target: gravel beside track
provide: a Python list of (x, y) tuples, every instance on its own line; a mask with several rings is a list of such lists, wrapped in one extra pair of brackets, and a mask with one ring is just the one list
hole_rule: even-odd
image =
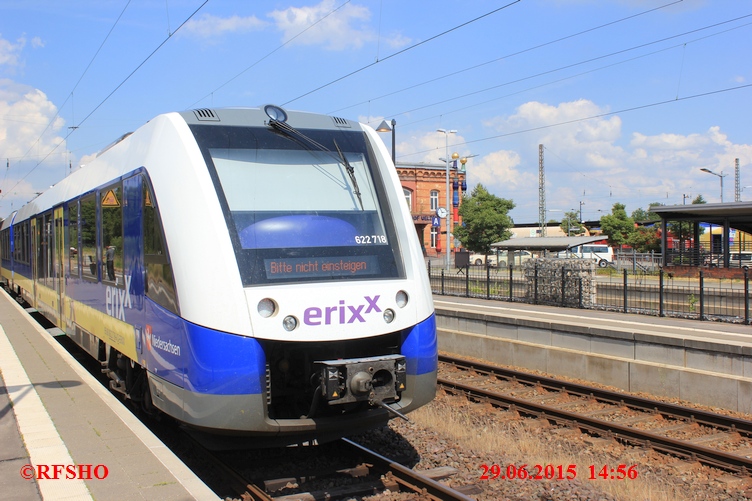
[[(401, 453), (413, 454), (411, 462), (416, 470), (425, 470), (443, 466), (455, 467), (459, 473), (443, 481), (454, 488), (471, 485), (483, 489), (480, 493), (466, 492), (479, 501), (504, 500), (539, 500), (544, 501), (583, 500), (720, 500), (739, 501), (752, 498), (752, 482), (720, 471), (637, 447), (624, 446), (614, 441), (593, 437), (568, 429), (551, 426), (537, 419), (520, 418), (508, 412), (500, 412), (486, 405), (467, 402), (464, 398), (439, 395), (432, 404), (411, 414), (411, 422), (392, 420), (388, 427), (356, 437), (363, 444), (385, 455), (397, 458)], [(576, 465), (577, 477), (573, 480), (530, 480), (510, 479), (480, 480), (485, 465), (499, 464), (504, 472), (508, 465), (528, 465), (527, 470), (533, 473), (535, 464), (541, 463), (546, 458), (557, 458), (546, 464)], [(588, 480), (590, 465), (596, 465), (596, 475), (602, 464), (615, 467), (620, 464), (636, 465), (637, 479), (612, 480), (606, 479)], [(366, 498), (372, 500), (406, 499), (387, 493)], [(510, 446), (497, 451), (493, 447), (504, 447), (504, 441), (491, 440), (505, 434)], [(436, 418), (442, 419), (447, 426), (435, 427)], [(467, 425), (455, 433), (450, 430), (459, 424)], [(449, 421), (455, 419), (457, 423), (449, 426)]]

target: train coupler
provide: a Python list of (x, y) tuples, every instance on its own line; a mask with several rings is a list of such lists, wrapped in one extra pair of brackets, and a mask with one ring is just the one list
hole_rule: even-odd
[(406, 358), (401, 355), (386, 355), (386, 356), (339, 360), (317, 361), (313, 363), (319, 369), (321, 396), (331, 405), (362, 401), (376, 402), (380, 403), (386, 400), (398, 401), (401, 394), (406, 388)]

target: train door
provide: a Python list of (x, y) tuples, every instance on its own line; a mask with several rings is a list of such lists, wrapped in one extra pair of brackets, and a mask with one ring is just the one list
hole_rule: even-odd
[(122, 184), (123, 190), (123, 273), (126, 281), (125, 285), (130, 298), (131, 308), (129, 323), (134, 324), (136, 340), (136, 350), (140, 360), (143, 354), (144, 346), (144, 284), (143, 245), (142, 176), (138, 174), (123, 180)]
[(53, 274), (53, 285), (58, 299), (57, 304), (57, 312), (59, 320), (59, 326), (61, 327), (65, 325), (63, 318), (65, 303), (65, 292), (64, 263), (66, 262), (64, 252), (64, 211), (62, 206), (54, 209), (53, 217), (54, 233), (53, 269), (51, 270)]
[(30, 289), (28, 292), (31, 296), (26, 298), (34, 307), (36, 304), (36, 285), (39, 272), (38, 267), (41, 243), (39, 232), (40, 230), (39, 225), (41, 224), (37, 218), (31, 218), (30, 223), (31, 234), (30, 237), (31, 250), (29, 257), (31, 268), (31, 277), (32, 281)]

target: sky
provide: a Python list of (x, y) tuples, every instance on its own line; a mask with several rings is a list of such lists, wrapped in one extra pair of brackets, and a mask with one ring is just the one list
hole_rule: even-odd
[[(517, 225), (539, 220), (539, 145), (543, 144), (546, 220), (560, 220), (565, 212), (581, 210), (583, 220), (596, 220), (622, 203), (629, 214), (654, 202), (669, 205), (689, 203), (699, 195), (710, 203), (752, 199), (752, 3), (748, 0), (432, 0), (307, 0), (254, 2), (234, 0), (4, 0), (0, 5), (0, 219), (90, 160), (103, 147), (162, 113), (198, 108), (277, 104), (287, 109), (324, 113), (378, 126), (382, 119), (395, 120), (396, 162), (439, 164), (448, 152), (468, 156), (467, 177), (471, 191), (479, 183), (495, 195), (515, 202), (510, 214)], [(391, 149), (391, 135), (383, 132), (382, 139)]]

